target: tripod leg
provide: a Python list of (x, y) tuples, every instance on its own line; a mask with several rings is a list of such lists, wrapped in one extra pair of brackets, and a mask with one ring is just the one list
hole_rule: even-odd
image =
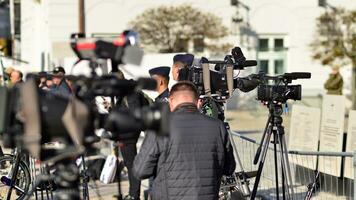
[(262, 146), (264, 147), (261, 151), (261, 153), (262, 157), (261, 157), (257, 172), (253, 189), (250, 200), (254, 200), (256, 196), (258, 187), (262, 173), (263, 168), (265, 161), (266, 156), (272, 133), (271, 127), (270, 125), (267, 129), (267, 131), (265, 132), (267, 135), (265, 140), (264, 141)]
[(290, 199), (290, 198), (288, 182), (287, 178), (285, 177), (286, 173), (284, 156), (283, 145), (281, 141), (281, 138), (279, 134), (280, 133), (277, 129), (278, 134), (277, 134), (279, 146), (280, 154), (281, 169), (282, 177), (282, 190), (283, 200), (287, 199), (286, 198), (286, 189), (287, 187), (288, 199)]
[(276, 131), (273, 131), (274, 141), (273, 140), (274, 146), (274, 157), (275, 171), (275, 175), (276, 191), (276, 199), (279, 200), (279, 191), (278, 170), (278, 162), (277, 149), (277, 145), (278, 141), (277, 140), (277, 136)]
[(88, 200), (89, 198), (89, 191), (88, 186), (89, 178), (87, 172), (87, 168), (85, 159), (85, 155), (83, 153), (81, 157), (82, 161), (82, 173), (83, 189), (83, 198), (84, 200)]
[[(230, 129), (229, 129), (227, 125), (227, 131), (230, 138), (230, 140), (232, 144), (235, 155), (236, 161), (237, 159), (237, 164), (239, 168), (240, 171), (244, 171), (240, 157), (238, 153), (235, 141), (233, 139), (232, 133)], [(241, 182), (240, 177), (236, 176), (235, 172), (234, 175), (234, 176), (237, 183), (240, 189), (242, 189), (243, 186), (242, 186)], [(245, 179), (244, 181), (246, 181)]]
[(233, 139), (232, 133), (230, 129), (228, 128), (227, 127), (228, 136), (229, 134), (230, 141), (232, 144), (236, 159), (237, 159), (237, 163), (239, 167), (240, 168), (238, 169), (243, 171), (243, 168), (241, 160), (237, 150), (236, 144), (234, 140)]
[(290, 189), (291, 193), (291, 199), (293, 200), (294, 198), (294, 192), (292, 178), (290, 164), (288, 154), (288, 152), (285, 139), (283, 136), (281, 139), (281, 141), (283, 144), (283, 153), (285, 162), (285, 166), (286, 170), (287, 180), (289, 180)]
[(117, 199), (120, 200), (122, 200), (123, 199), (121, 189), (121, 169), (119, 167), (120, 162), (119, 161), (120, 149), (118, 141), (115, 146), (116, 162), (116, 175), (118, 178), (117, 182), (118, 181), (117, 185), (118, 193)]
[(260, 145), (256, 151), (256, 152), (253, 163), (254, 164), (256, 165), (257, 164), (260, 157), (260, 154), (262, 150), (262, 148), (265, 138), (267, 130), (271, 121), (271, 116), (269, 116), (267, 122), (265, 126), (264, 132), (261, 139)]
[[(285, 135), (283, 134), (277, 134), (279, 135), (280, 149), (281, 157), (281, 161), (283, 176), (283, 181), (285, 181), (286, 182), (282, 185), (288, 190), (286, 190), (288, 197), (288, 199), (292, 199), (294, 198), (293, 187), (292, 183), (290, 167), (288, 157), (288, 152), (287, 150), (285, 141), (283, 136)], [(282, 131), (284, 130), (279, 130)]]

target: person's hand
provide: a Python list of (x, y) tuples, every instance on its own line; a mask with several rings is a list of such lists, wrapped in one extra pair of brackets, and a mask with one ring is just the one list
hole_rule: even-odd
[(199, 110), (202, 106), (204, 101), (203, 99), (198, 99), (198, 101), (197, 106)]

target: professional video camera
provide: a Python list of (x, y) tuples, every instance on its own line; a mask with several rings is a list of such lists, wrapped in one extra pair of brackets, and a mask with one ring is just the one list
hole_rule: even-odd
[[(286, 73), (282, 75), (274, 76), (269, 76), (262, 73), (254, 77), (258, 77), (261, 83), (258, 87), (257, 98), (258, 100), (263, 101), (272, 102), (270, 101), (285, 103), (288, 99), (295, 100), (301, 100), (302, 95), (301, 94), (301, 85), (287, 85), (293, 81), (291, 80), (304, 79), (308, 79), (311, 77), (311, 73), (302, 72), (295, 72), (291, 73)], [(269, 85), (269, 81), (273, 81), (274, 83), (273, 85)]]
[(118, 65), (125, 63), (129, 63), (137, 65), (141, 63), (143, 52), (138, 46), (139, 41), (139, 37), (138, 33), (134, 31), (129, 30), (125, 31), (116, 38), (85, 38), (83, 34), (77, 33), (71, 35), (71, 46), (73, 50), (79, 59), (79, 60), (84, 60), (95, 61), (99, 59), (109, 59), (112, 64), (112, 71), (114, 72), (118, 71)]
[[(254, 60), (246, 60), (240, 48), (236, 47), (231, 50), (231, 55), (226, 55), (223, 61), (219, 61), (213, 60), (209, 60), (203, 57), (200, 59), (194, 59), (192, 66), (186, 66), (179, 71), (179, 79), (191, 81), (197, 88), (202, 98), (203, 97), (212, 97), (216, 100), (225, 100), (229, 98), (232, 94), (233, 90), (237, 88), (244, 92), (250, 91), (257, 87), (258, 83), (258, 80), (255, 80), (253, 76), (241, 78), (234, 77), (234, 70), (243, 70), (245, 67), (256, 66), (257, 62)], [(215, 66), (211, 70), (209, 64), (214, 64)]]

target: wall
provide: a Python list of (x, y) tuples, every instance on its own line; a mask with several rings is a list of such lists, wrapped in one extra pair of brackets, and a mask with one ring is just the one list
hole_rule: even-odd
[[(327, 78), (329, 71), (316, 62), (312, 61), (311, 57), (311, 53), (309, 45), (313, 39), (315, 28), (315, 18), (324, 12), (324, 8), (317, 7), (318, 0), (241, 0), (250, 7), (249, 13), (244, 9), (240, 9), (241, 15), (246, 19), (248, 18), (252, 29), (252, 33), (248, 43), (242, 41), (238, 31), (230, 19), (236, 14), (236, 8), (230, 5), (230, 0), (129, 0), (86, 0), (86, 25), (87, 35), (94, 33), (119, 33), (128, 28), (129, 28), (129, 22), (146, 9), (162, 5), (170, 5), (189, 4), (202, 10), (211, 12), (223, 18), (223, 23), (229, 27), (235, 34), (228, 38), (235, 46), (242, 46), (246, 56), (250, 59), (256, 58), (257, 54), (253, 49), (256, 45), (256, 36), (253, 36), (254, 32), (258, 34), (285, 34), (287, 39), (286, 43), (288, 48), (287, 61), (287, 72), (298, 71), (308, 71), (312, 73), (312, 79), (300, 81), (305, 89), (306, 94), (312, 94), (323, 93), (323, 83)], [(69, 35), (78, 30), (78, 2), (75, 0), (59, 0), (43, 1), (42, 11), (40, 11), (41, 6), (34, 6), (34, 1), (23, 1), (22, 48), (23, 59), (28, 60), (36, 67), (40, 64), (38, 57), (42, 51), (48, 51), (52, 56), (52, 60), (59, 60), (63, 57), (74, 57), (69, 47)], [(328, 0), (329, 3), (336, 6), (340, 5), (350, 8), (356, 8), (356, 0)], [(349, 82), (349, 68), (346, 68), (341, 71), (344, 74), (346, 86)], [(40, 26), (44, 27), (45, 31), (40, 31)]]

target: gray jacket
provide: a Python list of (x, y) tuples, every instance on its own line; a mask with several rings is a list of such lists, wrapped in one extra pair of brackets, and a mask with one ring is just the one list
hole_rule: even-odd
[(158, 136), (153, 133), (148, 133), (142, 145), (140, 152), (136, 157), (134, 163), (134, 173), (138, 178), (143, 179), (154, 176), (153, 191), (153, 200), (217, 200), (221, 177), (223, 175), (229, 175), (233, 173), (236, 165), (232, 149), (227, 132), (224, 125), (221, 121), (211, 118), (199, 113), (196, 108), (190, 105), (185, 105), (171, 114), (170, 133), (169, 137)]

